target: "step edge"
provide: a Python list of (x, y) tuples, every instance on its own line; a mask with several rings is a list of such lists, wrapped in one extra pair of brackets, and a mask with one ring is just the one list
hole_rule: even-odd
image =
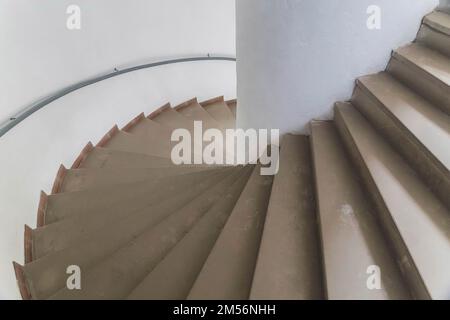
[(219, 102), (225, 102), (223, 94), (222, 96), (220, 96), (213, 98), (200, 102), (200, 104), (202, 107), (206, 107), (212, 104)]
[(37, 212), (37, 227), (41, 227), (45, 225), (45, 213), (47, 208), (48, 202), (48, 195), (43, 191), (41, 191), (40, 195), (40, 199)]
[(71, 169), (78, 169), (87, 158), (94, 148), (93, 144), (89, 141), (85, 147), (82, 150), (78, 156), (75, 160), (71, 167)]
[(158, 108), (154, 111), (150, 113), (147, 117), (150, 121), (151, 120), (155, 118), (162, 113), (169, 109), (171, 109), (171, 105), (170, 102), (169, 102)]
[(125, 125), (121, 130), (125, 132), (130, 133), (129, 131), (135, 127), (144, 119), (145, 119), (145, 115), (143, 111), (142, 113), (141, 113), (130, 121), (130, 122)]
[(198, 104), (198, 99), (195, 97), (182, 103), (172, 108), (176, 111), (180, 111), (185, 108), (193, 104)]
[[(405, 136), (406, 139), (423, 153), (426, 158), (436, 167), (436, 169), (445, 174), (448, 170), (442, 162), (420, 141), (413, 132), (410, 131), (397, 116), (395, 116), (383, 102), (360, 80), (362, 78), (358, 78), (356, 82), (356, 86), (362, 90), (363, 94), (367, 96), (371, 100), (378, 105), (381, 112), (392, 121)], [(412, 90), (407, 87), (404, 87), (409, 90), (414, 93)], [(393, 79), (401, 84), (396, 78)], [(359, 108), (353, 104), (354, 105), (359, 111)], [(392, 77), (391, 75), (388, 76)]]
[(20, 293), (23, 300), (32, 300), (32, 298), (26, 279), (24, 269), (24, 267), (18, 263), (13, 261), (13, 267), (15, 272), (16, 280), (19, 290)]
[(105, 147), (109, 142), (119, 131), (119, 129), (117, 125), (114, 125), (97, 144), (96, 147)]
[(59, 168), (52, 187), (51, 194), (56, 194), (60, 193), (61, 190), (64, 182), (64, 180), (67, 174), (67, 170), (64, 165), (61, 164)]
[[(445, 83), (445, 82), (435, 75), (422, 67), (397, 50), (393, 50), (391, 58), (411, 68), (414, 72), (418, 72), (422, 73), (427, 77), (429, 81), (433, 83), (439, 87), (443, 90), (449, 90), (450, 86)], [(443, 55), (436, 51), (431, 49), (427, 48), (428, 50), (433, 51), (443, 56)], [(416, 46), (425, 47), (419, 44), (415, 44)], [(402, 49), (411, 45), (409, 45), (398, 49)], [(389, 64), (392, 62), (390, 60)]]

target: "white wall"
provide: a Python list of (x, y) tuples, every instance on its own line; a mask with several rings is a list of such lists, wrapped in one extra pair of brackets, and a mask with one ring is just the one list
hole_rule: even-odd
[(439, 6), (442, 11), (450, 12), (450, 0), (440, 0), (440, 6)]
[[(37, 99), (65, 86), (127, 64), (136, 64), (183, 55), (214, 53), (235, 55), (235, 13), (234, 0), (135, 0), (131, 1), (119, 0), (0, 0), (0, 122)], [(143, 110), (148, 113), (168, 101), (176, 104), (194, 96), (204, 99), (224, 94), (228, 99), (236, 96), (235, 64), (231, 62), (198, 62), (148, 69), (114, 78), (77, 91), (49, 105), (23, 122), (0, 139), (0, 299), (19, 298), (11, 261), (23, 262), (23, 224), (35, 227), (37, 206), (41, 189), (48, 192), (60, 163), (70, 166), (77, 154), (88, 141), (96, 142), (116, 123), (122, 126)], [(82, 9), (82, 28), (79, 32), (66, 30), (66, 6), (77, 3)]]
[[(391, 50), (413, 40), (419, 28), (422, 17), (438, 5), (439, 0), (276, 0), (247, 0), (237, 2), (237, 43), (238, 101), (246, 108), (238, 108), (238, 125), (247, 128), (278, 128), (285, 132), (307, 132), (307, 124), (312, 119), (331, 118), (332, 104), (338, 100), (348, 100), (351, 95), (355, 78), (359, 76), (383, 70), (387, 64)], [(367, 29), (366, 23), (368, 16), (366, 12), (369, 5), (379, 5), (382, 11), (382, 29), (373, 31)]]

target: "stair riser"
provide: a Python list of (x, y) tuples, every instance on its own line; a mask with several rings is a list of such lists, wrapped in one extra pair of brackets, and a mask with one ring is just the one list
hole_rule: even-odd
[(440, 198), (450, 209), (450, 178), (448, 170), (436, 159), (430, 151), (426, 148), (391, 114), (387, 108), (372, 95), (369, 90), (358, 81), (352, 99), (353, 104), (372, 124), (402, 155), (421, 175), (429, 186)]
[(418, 299), (429, 300), (430, 296), (417, 269), (405, 243), (404, 242), (391, 216), (389, 211), (381, 197), (368, 169), (365, 165), (361, 155), (358, 150), (347, 128), (344, 119), (336, 109), (335, 116), (335, 123), (349, 155), (359, 174), (362, 179), (364, 185), (373, 202), (378, 214), (378, 219), (393, 251), (397, 259), (397, 263), (414, 297)]
[(449, 57), (450, 57), (450, 36), (433, 29), (428, 26), (424, 24), (421, 28), (418, 34), (417, 38), (417, 42), (418, 42)]
[(418, 68), (412, 63), (402, 59), (394, 53), (392, 58), (388, 66), (387, 71), (406, 85), (441, 109), (446, 113), (450, 115), (450, 88), (429, 74)]

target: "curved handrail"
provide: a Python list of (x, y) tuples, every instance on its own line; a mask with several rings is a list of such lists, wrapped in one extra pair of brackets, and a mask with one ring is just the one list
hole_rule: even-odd
[(167, 60), (130, 67), (120, 70), (116, 68), (112, 72), (83, 81), (77, 83), (60, 90), (57, 92), (31, 105), (18, 113), (5, 122), (0, 125), (0, 138), (21, 122), (37, 111), (54, 101), (72, 92), (82, 88), (113, 77), (140, 70), (150, 68), (171, 64), (199, 61), (236, 61), (236, 57), (218, 56), (212, 56), (208, 54), (207, 56), (199, 56)]

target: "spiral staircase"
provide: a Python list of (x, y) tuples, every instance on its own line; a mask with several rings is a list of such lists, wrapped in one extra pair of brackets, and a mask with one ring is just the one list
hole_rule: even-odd
[[(61, 165), (51, 195), (42, 194), (37, 215), (37, 229), (25, 228), (25, 265), (13, 264), (23, 299), (381, 299), (450, 299), (450, 15), (440, 12), (435, 12), (425, 17), (415, 42), (394, 51), (386, 71), (358, 78), (351, 101), (335, 103), (335, 121), (311, 121), (311, 136), (286, 135), (281, 143), (278, 175), (260, 176), (260, 165), (226, 166), (189, 165), (175, 166), (170, 159), (172, 144), (170, 137), (173, 129), (184, 128), (192, 132), (194, 120), (202, 121), (204, 127), (224, 130), (235, 127), (236, 101), (226, 101), (221, 97), (200, 103), (195, 99), (173, 108), (168, 104), (147, 116), (140, 114), (120, 131), (116, 126), (95, 146), (88, 144), (69, 170)], [(80, 266), (81, 289), (67, 288), (67, 268), (72, 265)], [(381, 286), (374, 289), (367, 284), (373, 267), (380, 272)]]

